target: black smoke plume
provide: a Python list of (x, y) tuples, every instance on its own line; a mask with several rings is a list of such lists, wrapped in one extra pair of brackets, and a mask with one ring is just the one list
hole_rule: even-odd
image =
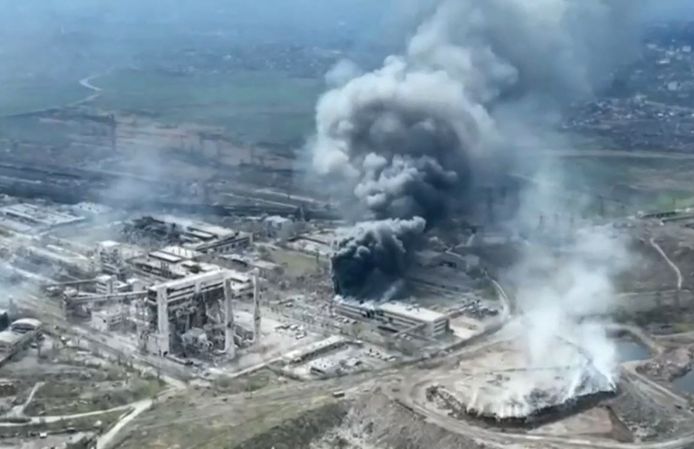
[(408, 220), (392, 219), (361, 223), (348, 231), (336, 244), (332, 260), (333, 281), (336, 293), (346, 297), (355, 297), (362, 298), (371, 297), (380, 298), (408, 269), (412, 259), (411, 253), (416, 242), (421, 238), (426, 226), (426, 221), (418, 216)]
[[(469, 187), (478, 182), (480, 159), (498, 161), (500, 153), (514, 162), (528, 158), (512, 150), (540, 141), (534, 130), (538, 116), (553, 117), (562, 105), (591, 96), (598, 85), (607, 82), (610, 74), (633, 55), (633, 25), (637, 2), (622, 0), (441, 0), (411, 39), (403, 55), (387, 57), (381, 69), (345, 80), (321, 97), (317, 107), (317, 132), (312, 147), (314, 168), (334, 182), (341, 182), (361, 206), (363, 219), (384, 220), (357, 227), (351, 236), (341, 240), (333, 261), (335, 283), (339, 293), (354, 295), (364, 292), (373, 273), (386, 273), (386, 278), (401, 275), (410, 263), (411, 247), (422, 233), (445, 218), (453, 206), (473, 209)], [(422, 217), (421, 231), (401, 239), (403, 223), (414, 217)], [(552, 127), (542, 125), (543, 132)]]

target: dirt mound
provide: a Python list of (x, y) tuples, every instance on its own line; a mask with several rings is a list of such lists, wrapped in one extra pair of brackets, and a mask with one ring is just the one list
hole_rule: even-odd
[(354, 401), (347, 401), (325, 405), (306, 412), (232, 447), (235, 449), (423, 449), (482, 449), (486, 446), (468, 438), (450, 433), (435, 425), (427, 423), (417, 415), (390, 399), (378, 389), (367, 393)]
[(391, 400), (380, 391), (375, 391), (366, 394), (360, 399), (353, 403), (341, 425), (329, 431), (322, 438), (311, 445), (311, 449), (332, 449), (336, 448), (347, 449), (479, 449), (487, 447), (471, 439), (451, 433), (437, 426), (426, 422), (418, 416), (399, 404)]
[(346, 404), (332, 403), (306, 412), (295, 418), (285, 421), (281, 424), (246, 441), (233, 447), (235, 449), (305, 449), (309, 447), (312, 441), (322, 438), (327, 431), (341, 424), (347, 412)]
[(640, 365), (637, 369), (638, 372), (645, 375), (654, 380), (664, 382), (670, 382), (679, 377), (683, 376), (692, 369), (694, 354), (694, 346), (690, 346), (671, 348), (649, 361)]

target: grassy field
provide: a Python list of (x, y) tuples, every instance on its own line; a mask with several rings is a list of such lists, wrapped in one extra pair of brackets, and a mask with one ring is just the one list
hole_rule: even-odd
[(67, 380), (62, 382), (51, 382), (46, 384), (39, 389), (34, 399), (25, 412), (30, 416), (51, 415), (66, 415), (91, 412), (100, 410), (104, 410), (128, 404), (142, 399), (153, 398), (166, 387), (163, 383), (155, 379), (134, 379), (128, 385), (120, 388), (114, 388), (109, 385), (98, 383), (87, 385), (83, 382), (72, 382)]
[(633, 157), (626, 155), (610, 156), (607, 150), (603, 156), (569, 157), (559, 158), (549, 167), (548, 172), (558, 174), (566, 188), (572, 193), (592, 195), (594, 199), (603, 195), (606, 200), (605, 208), (618, 209), (624, 204), (628, 211), (660, 209), (678, 207), (694, 206), (694, 186), (691, 182), (691, 174), (694, 169), (694, 158), (682, 159), (668, 158), (666, 153), (659, 157)]
[(0, 118), (9, 115), (20, 114), (44, 109), (64, 106), (76, 102), (90, 94), (89, 90), (79, 85), (77, 80), (71, 81), (62, 81), (34, 79), (30, 80), (16, 80), (6, 81), (0, 84)]
[(315, 274), (319, 268), (314, 257), (311, 257), (295, 251), (279, 248), (270, 250), (268, 256), (271, 261), (282, 266), (284, 269), (286, 275), (295, 278), (307, 275)]
[(233, 74), (198, 74), (182, 76), (160, 72), (126, 70), (114, 72), (92, 82), (103, 89), (103, 95), (94, 102), (96, 106), (107, 109), (151, 114), (157, 118), (170, 123), (192, 122), (223, 127), (236, 137), (251, 141), (266, 141), (276, 143), (300, 141), (312, 130), (315, 104), (323, 89), (322, 80), (291, 78), (280, 72), (241, 72)]

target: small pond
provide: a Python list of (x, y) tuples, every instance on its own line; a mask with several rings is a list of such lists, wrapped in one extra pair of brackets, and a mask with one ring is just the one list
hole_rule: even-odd
[(690, 370), (688, 373), (681, 377), (674, 380), (673, 384), (680, 392), (694, 394), (694, 370)]
[(651, 357), (648, 347), (633, 339), (627, 338), (616, 338), (617, 354), (620, 363), (645, 360)]

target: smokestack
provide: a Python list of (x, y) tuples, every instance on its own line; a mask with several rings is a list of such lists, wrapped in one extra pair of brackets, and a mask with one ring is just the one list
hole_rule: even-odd
[(252, 279), (253, 285), (253, 298), (254, 306), (253, 313), (254, 335), (254, 344), (259, 344), (261, 335), (261, 321), (260, 298), (258, 286), (258, 278), (257, 274), (254, 274)]
[(236, 350), (234, 338), (235, 332), (235, 327), (232, 304), (233, 296), (233, 292), (231, 286), (231, 279), (224, 279), (223, 285), (224, 295), (224, 317), (225, 323), (224, 327), (225, 337), (225, 346), (224, 351), (230, 359), (234, 359), (236, 355)]

